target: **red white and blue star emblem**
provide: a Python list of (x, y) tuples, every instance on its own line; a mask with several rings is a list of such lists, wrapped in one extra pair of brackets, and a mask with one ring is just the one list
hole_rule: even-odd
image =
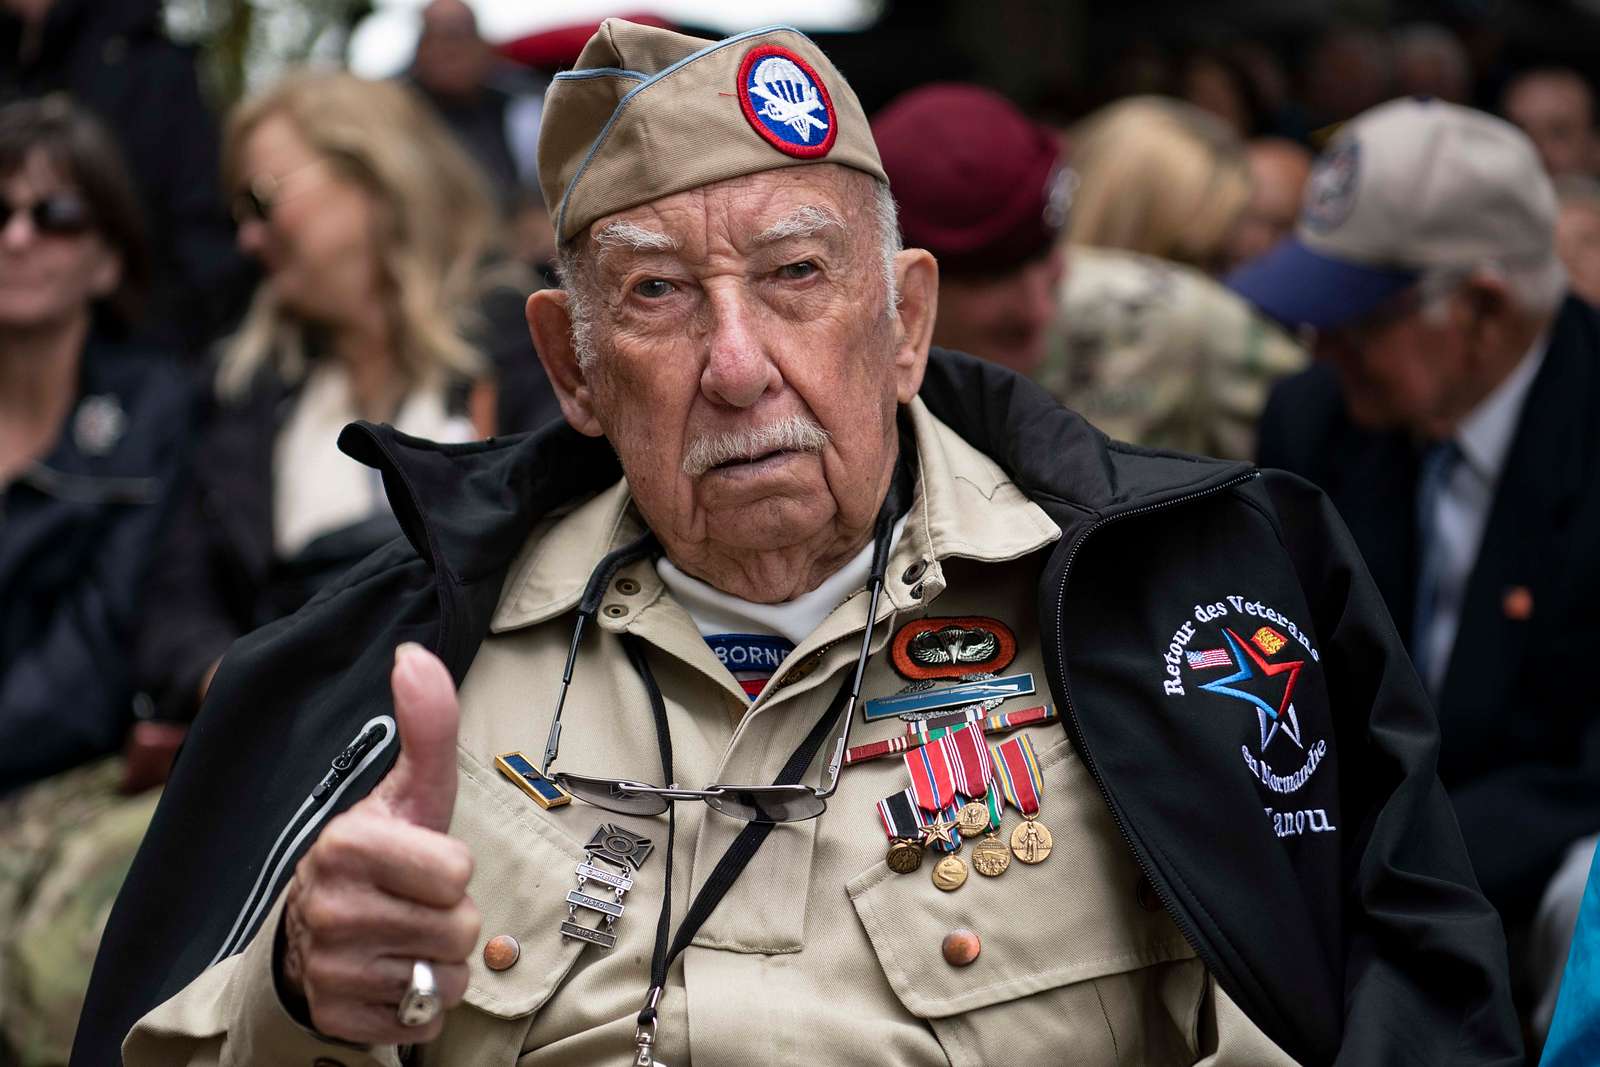
[[(1260, 751), (1264, 753), (1266, 746), (1280, 730), (1298, 747), (1303, 748), (1298, 720), (1292, 699), (1299, 672), (1304, 665), (1304, 660), (1270, 663), (1252, 646), (1238, 637), (1231, 629), (1224, 628), (1223, 633), (1231, 653), (1231, 665), (1236, 671), (1226, 677), (1199, 685), (1204, 690), (1246, 702), (1256, 709), (1260, 731)], [(1282, 683), (1281, 695), (1278, 691), (1280, 678)]]

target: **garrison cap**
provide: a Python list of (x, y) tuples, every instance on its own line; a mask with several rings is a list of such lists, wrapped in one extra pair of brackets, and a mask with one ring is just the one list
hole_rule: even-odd
[(849, 85), (812, 40), (787, 26), (759, 29), (715, 42), (612, 18), (604, 21), (582, 50), (575, 69), (557, 75), (546, 95), (537, 158), (542, 187), (559, 242), (567, 243), (598, 219), (619, 211), (717, 181), (778, 168), (824, 162), (849, 166), (887, 182), (865, 114)]

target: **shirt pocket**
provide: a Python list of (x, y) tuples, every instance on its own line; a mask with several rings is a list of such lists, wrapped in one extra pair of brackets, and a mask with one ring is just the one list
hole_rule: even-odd
[[(928, 860), (918, 872), (897, 876), (880, 862), (845, 887), (891, 988), (908, 1012), (927, 1021), (954, 1067), (1000, 1063), (1149, 1064), (1192, 1063), (1197, 1057), (1200, 1010), (1207, 983), (1206, 970), (1165, 912), (1138, 891), (1141, 874), (1070, 740), (1062, 739), (1039, 757), (1044, 788), (1040, 818), (1053, 832), (1053, 852), (1045, 862), (1031, 866), (1015, 862), (997, 879), (971, 873), (962, 888), (945, 894), (932, 885)], [(967, 966), (955, 967), (943, 959), (944, 936), (962, 927), (977, 932), (982, 944), (978, 957)], [(1000, 836), (1005, 839), (1020, 816), (1008, 809)], [(970, 845), (960, 855), (970, 862)]]
[[(531, 1019), (561, 987), (585, 947), (583, 943), (558, 935), (561, 923), (568, 918), (567, 893), (573, 886), (573, 868), (586, 858), (582, 846), (531, 809), (533, 805), (492, 770), (463, 753), (458, 754), (459, 785), (450, 834), (473, 844), (475, 867), (468, 891), (483, 916), (479, 939), (468, 961), (469, 981), (462, 1008), (454, 1011), (443, 1035), (427, 1048), (426, 1063), (515, 1063)], [(485, 963), (484, 950), (488, 940), (505, 934), (517, 940), (518, 952), (515, 962), (505, 970), (493, 971)]]

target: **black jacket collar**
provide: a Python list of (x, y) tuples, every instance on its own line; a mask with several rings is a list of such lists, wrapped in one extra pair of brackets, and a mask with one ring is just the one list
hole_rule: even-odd
[[(442, 445), (405, 435), (391, 427), (356, 422), (341, 433), (339, 447), (354, 458), (381, 471), (392, 506), (410, 543), (427, 563), (463, 585), (500, 574), (540, 517), (615, 483), (623, 472), (607, 441), (584, 436), (562, 423), (538, 432), (462, 445)], [(934, 349), (920, 395), (933, 414), (1002, 467), (1029, 497), (1051, 505), (1052, 518), (1091, 520), (1197, 493), (1235, 479), (1250, 469), (1248, 465), (1139, 448), (1112, 442), (1077, 414), (1067, 410), (1037, 385), (1003, 367), (959, 353)]]

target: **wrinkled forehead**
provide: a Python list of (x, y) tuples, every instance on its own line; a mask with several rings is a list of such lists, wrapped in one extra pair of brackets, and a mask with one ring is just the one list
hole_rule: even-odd
[(620, 252), (674, 252), (690, 259), (728, 250), (747, 255), (769, 245), (796, 237), (816, 237), (845, 249), (862, 240), (872, 243), (877, 239), (872, 227), (861, 224), (870, 218), (875, 188), (872, 177), (838, 165), (813, 165), (762, 172), (708, 184), (599, 218), (588, 228), (587, 239), (603, 260)]

